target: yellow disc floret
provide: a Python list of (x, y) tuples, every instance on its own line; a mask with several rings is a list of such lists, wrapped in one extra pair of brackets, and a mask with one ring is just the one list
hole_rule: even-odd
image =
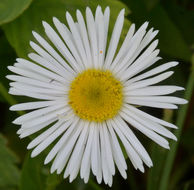
[(69, 92), (69, 103), (72, 108), (77, 115), (81, 118), (90, 121), (101, 122), (114, 117), (118, 112), (121, 107), (123, 98), (122, 87), (121, 82), (114, 77), (110, 71), (105, 71), (93, 69), (89, 69), (81, 73), (72, 81)]

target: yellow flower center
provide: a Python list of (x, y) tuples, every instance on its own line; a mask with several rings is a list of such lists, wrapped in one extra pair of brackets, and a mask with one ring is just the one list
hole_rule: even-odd
[(121, 107), (123, 98), (122, 87), (121, 82), (114, 77), (110, 71), (105, 71), (93, 69), (89, 69), (79, 74), (72, 82), (70, 87), (69, 96), (69, 103), (72, 108), (77, 115), (81, 118), (89, 121), (102, 122), (106, 120), (114, 117), (118, 112)]

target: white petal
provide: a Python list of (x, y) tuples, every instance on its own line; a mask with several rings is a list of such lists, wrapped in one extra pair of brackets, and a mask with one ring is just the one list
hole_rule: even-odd
[(139, 141), (132, 131), (129, 126), (127, 126), (126, 122), (124, 122), (122, 118), (118, 116), (114, 118), (114, 120), (117, 125), (123, 134), (124, 135), (125, 135), (128, 140), (134, 148), (141, 158), (146, 164), (149, 167), (151, 167), (153, 164), (150, 157), (145, 149)]
[(169, 149), (169, 145), (168, 141), (154, 132), (153, 131), (146, 128), (141, 124), (134, 119), (132, 118), (127, 114), (123, 112), (120, 113), (122, 118), (124, 119), (130, 124), (134, 127), (136, 128), (148, 137), (161, 146), (167, 149)]
[(124, 9), (122, 9), (119, 14), (116, 21), (112, 34), (107, 53), (104, 65), (105, 68), (109, 68), (109, 67), (111, 64), (115, 54), (117, 47), (120, 37), (120, 36), (122, 29), (124, 21)]
[(176, 105), (168, 103), (156, 102), (152, 101), (136, 100), (130, 97), (126, 97), (128, 98), (125, 98), (125, 101), (130, 104), (137, 105), (145, 106), (150, 107), (158, 108), (171, 109), (177, 109), (178, 107)]
[(104, 123), (102, 124), (102, 128), (104, 139), (104, 143), (105, 141), (104, 147), (106, 155), (107, 160), (108, 162), (108, 166), (112, 176), (113, 175), (115, 174), (115, 169), (114, 162), (113, 158), (111, 145), (110, 142), (110, 137), (109, 132), (108, 132), (106, 123)]
[(73, 123), (71, 125), (60, 139), (52, 149), (47, 156), (44, 162), (44, 164), (46, 164), (50, 162), (56, 155), (60, 150), (64, 144), (65, 144), (69, 137), (72, 133), (72, 132), (75, 128), (76, 127), (78, 122), (78, 118), (73, 118)]
[(139, 97), (137, 96), (135, 97), (129, 97), (130, 100), (141, 101), (155, 102), (164, 103), (180, 104), (186, 104), (188, 101), (184, 99), (176, 97), (170, 96), (143, 96)]
[[(52, 53), (51, 55), (45, 51), (45, 50), (35, 43), (31, 41), (30, 42), (30, 46), (41, 56), (46, 60), (52, 64), (55, 68), (55, 69), (57, 72), (58, 73), (62, 76), (63, 76), (65, 72), (65, 75), (69, 76), (73, 76), (74, 75), (74, 71), (68, 66), (64, 66), (57, 61), (53, 56), (56, 54), (58, 54), (53, 50), (55, 52), (54, 55)], [(49, 44), (48, 46), (51, 48)], [(59, 55), (60, 59), (63, 59), (60, 57)], [(62, 62), (63, 64), (63, 61)]]
[(159, 124), (148, 119), (141, 116), (137, 114), (127, 110), (127, 108), (124, 108), (123, 111), (129, 115), (129, 116), (133, 118), (140, 123), (145, 127), (154, 131), (158, 133), (159, 134), (172, 139), (177, 140), (175, 136), (168, 130)]
[(48, 42), (37, 33), (33, 31), (33, 33), (32, 31), (33, 35), (40, 44), (40, 46), (41, 44), (43, 48), (44, 46), (44, 49), (48, 51), (54, 58), (55, 59), (64, 67), (70, 72), (72, 73), (76, 73), (75, 72), (65, 61), (54, 49), (53, 47), (52, 49), (52, 46), (48, 44)]
[(125, 56), (123, 58), (121, 62), (120, 61), (113, 70), (116, 73), (121, 72), (127, 68), (130, 64), (127, 64), (127, 63), (129, 60), (134, 54), (140, 43), (143, 37), (146, 32), (146, 27), (147, 29), (148, 24), (146, 21), (139, 29), (135, 34), (132, 39), (130, 43), (130, 46), (128, 46), (128, 51), (127, 51)]
[(95, 126), (91, 125), (89, 127), (89, 134), (85, 150), (84, 152), (82, 161), (80, 170), (80, 174), (81, 178), (84, 178), (87, 174), (89, 169), (90, 172), (90, 161), (91, 153), (93, 146), (92, 148), (92, 143), (94, 136), (94, 127)]
[(176, 86), (172, 86), (163, 85), (159, 86), (150, 86), (143, 88), (132, 90), (128, 90), (130, 91), (125, 92), (126, 96), (149, 96), (160, 95), (164, 95), (168, 94), (173, 93), (180, 90), (184, 90), (184, 88)]
[[(56, 125), (58, 125), (56, 130), (45, 138), (42, 142), (40, 142), (36, 148), (32, 151), (31, 157), (34, 157), (41, 153), (45, 148), (46, 148), (55, 140), (71, 125), (72, 121), (63, 122), (60, 121), (56, 123), (54, 127), (56, 127)], [(33, 146), (33, 143), (31, 145), (30, 143), (28, 149), (31, 146)], [(37, 144), (37, 140), (36, 143), (34, 145)], [(46, 136), (48, 133), (47, 131), (47, 133)]]
[(56, 47), (63, 56), (74, 69), (75, 70), (79, 72), (80, 70), (81, 72), (81, 66), (76, 63), (76, 61), (66, 46), (58, 35), (49, 24), (43, 21), (44, 22), (42, 22), (45, 29), (45, 31), (48, 37), (51, 41)]
[(83, 64), (82, 60), (81, 59), (80, 53), (77, 50), (78, 46), (77, 48), (74, 42), (73, 37), (71, 33), (66, 26), (59, 21), (56, 17), (53, 17), (53, 22), (55, 25), (58, 31), (63, 39), (67, 45), (72, 54), (75, 58), (77, 62), (77, 64)]
[(93, 67), (97, 67), (98, 63), (98, 55), (97, 57), (98, 51), (97, 53), (98, 47), (97, 40), (96, 27), (93, 15), (90, 9), (90, 8), (87, 7), (86, 10), (86, 20), (88, 32), (90, 43), (91, 48), (92, 52), (91, 50), (93, 61)]
[(127, 90), (131, 90), (145, 87), (151, 85), (158, 83), (166, 79), (171, 76), (174, 72), (172, 71), (168, 71), (170, 72), (166, 72), (159, 75), (155, 77), (151, 78), (136, 82), (132, 84), (130, 84), (124, 89)]
[(168, 69), (177, 65), (178, 65), (178, 62), (169, 62), (165, 64), (163, 64), (142, 74), (129, 80), (128, 82), (127, 80), (127, 84), (131, 84), (132, 83), (143, 79), (154, 75), (162, 72), (167, 70)]
[(90, 123), (86, 122), (83, 127), (82, 131), (77, 142), (75, 146), (68, 164), (69, 164), (70, 177), (70, 181), (74, 181), (72, 180), (75, 179), (78, 173), (80, 167), (83, 154), (85, 148), (85, 144), (87, 139), (89, 130), (88, 125)]
[(111, 138), (110, 139), (111, 144), (113, 152), (113, 155), (115, 163), (116, 164), (119, 171), (125, 180), (127, 177), (127, 175), (125, 169), (126, 171), (127, 167), (126, 162), (121, 149), (118, 141), (114, 131), (112, 128), (112, 127), (109, 123), (108, 121), (107, 126), (108, 124), (108, 130), (109, 128)]
[(20, 130), (17, 131), (17, 134), (20, 134), (20, 138), (23, 138), (35, 133), (46, 127), (55, 121), (57, 120), (55, 119), (52, 119), (48, 120), (40, 124), (35, 126), (32, 128), (24, 128), (21, 126)]
[(177, 127), (171, 123), (165, 121), (155, 117), (144, 112), (138, 109), (133, 106), (126, 104), (125, 103), (125, 107), (127, 107), (127, 110), (131, 110), (131, 112), (133, 112), (152, 121), (160, 124), (170, 128), (174, 128), (176, 129)]
[(78, 9), (76, 12), (77, 18), (80, 28), (81, 35), (82, 39), (84, 45), (87, 58), (89, 67), (93, 66), (92, 65), (92, 61), (91, 48), (89, 42), (88, 36), (85, 23), (84, 19), (80, 11)]
[(66, 19), (68, 23), (70, 30), (71, 30), (74, 41), (81, 56), (83, 65), (84, 65), (86, 69), (87, 67), (88, 63), (87, 65), (88, 60), (87, 59), (86, 54), (82, 40), (79, 32), (77, 26), (78, 26), (79, 28), (79, 24), (77, 25), (74, 22), (71, 16), (67, 11), (66, 14)]
[(119, 63), (123, 57), (126, 53), (127, 50), (128, 52), (128, 47), (132, 38), (133, 35), (135, 31), (135, 24), (133, 24), (129, 27), (131, 28), (129, 29), (124, 41), (123, 42), (121, 47), (113, 62), (110, 67), (112, 71), (113, 68), (114, 70), (115, 65), (119, 64)]
[(113, 120), (111, 121), (110, 121), (116, 133), (120, 139), (124, 146), (128, 156), (132, 163), (135, 168), (135, 169), (139, 169), (140, 171), (144, 172), (144, 170), (143, 163), (141, 159), (137, 153), (133, 148), (130, 143), (129, 143), (125, 137), (121, 132), (119, 128), (118, 128), (116, 124)]
[(15, 124), (21, 124), (29, 120), (31, 120), (37, 117), (45, 115), (48, 113), (52, 111), (54, 111), (63, 107), (65, 106), (61, 104), (55, 104), (55, 105), (40, 109), (27, 113), (19, 117), (12, 122)]
[(61, 108), (54, 111), (48, 113), (48, 114), (41, 116), (37, 117), (30, 121), (29, 120), (24, 123), (23, 126), (24, 128), (28, 128), (33, 127), (44, 122), (49, 119), (54, 119), (58, 120), (60, 117), (60, 115), (62, 115), (66, 113), (69, 113), (67, 112), (71, 110), (67, 107), (64, 108)]
[(22, 103), (14, 105), (9, 108), (11, 111), (15, 111), (28, 110), (41, 108), (49, 106), (56, 105), (57, 101), (37, 101), (39, 102), (34, 102)]

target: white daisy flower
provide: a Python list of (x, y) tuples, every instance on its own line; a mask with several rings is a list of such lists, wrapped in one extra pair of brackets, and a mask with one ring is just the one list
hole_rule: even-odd
[[(89, 8), (86, 8), (86, 18), (77, 10), (77, 21), (73, 20), (70, 14), (66, 12), (67, 27), (57, 19), (53, 17), (54, 29), (47, 23), (43, 22), (45, 32), (50, 42), (46, 41), (42, 36), (33, 31), (36, 42), (29, 42), (35, 52), (28, 55), (31, 61), (19, 57), (13, 66), (7, 67), (16, 75), (8, 75), (7, 78), (11, 80), (9, 93), (13, 95), (25, 96), (38, 99), (39, 100), (31, 102), (18, 104), (11, 107), (10, 110), (34, 110), (17, 118), (13, 123), (21, 126), (18, 132), (21, 139), (37, 132), (42, 132), (26, 147), (33, 150), (31, 156), (35, 157), (50, 145), (53, 145), (45, 160), (45, 164), (52, 161), (51, 172), (64, 173), (64, 178), (69, 177), (70, 182), (74, 180), (79, 173), (87, 184), (91, 170), (99, 183), (104, 182), (110, 186), (112, 185), (112, 178), (117, 167), (123, 178), (127, 178), (127, 165), (122, 151), (126, 152), (134, 168), (144, 172), (144, 164), (151, 168), (153, 164), (147, 152), (133, 132), (133, 129), (137, 129), (162, 147), (169, 149), (169, 142), (164, 138), (177, 139), (167, 128), (177, 128), (172, 124), (141, 111), (141, 106), (170, 109), (177, 109), (176, 104), (186, 104), (187, 100), (167, 95), (183, 89), (182, 87), (166, 85), (156, 85), (172, 75), (174, 71), (165, 71), (179, 64), (175, 62), (168, 62), (143, 73), (141, 73), (160, 59), (157, 47), (158, 40), (152, 41), (158, 32), (151, 29), (147, 31), (148, 22), (145, 22), (135, 33), (135, 25), (132, 24), (122, 44), (120, 49), (117, 48), (119, 41), (124, 21), (124, 9), (120, 12), (116, 20), (109, 44), (107, 44), (110, 10), (108, 6), (103, 13), (99, 5), (94, 16)], [(125, 150), (121, 149), (120, 143), (122, 143)]]

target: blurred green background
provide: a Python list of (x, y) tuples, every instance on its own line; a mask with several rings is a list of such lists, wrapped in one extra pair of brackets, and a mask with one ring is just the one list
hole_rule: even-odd
[(43, 163), (46, 152), (35, 158), (31, 159), (26, 147), (31, 138), (19, 139), (16, 133), (18, 126), (14, 126), (11, 122), (15, 118), (22, 113), (13, 112), (9, 111), (9, 106), (18, 102), (22, 102), (29, 99), (21, 97), (13, 97), (7, 94), (9, 81), (4, 77), (9, 73), (7, 66), (12, 65), (17, 57), (26, 57), (31, 50), (29, 46), (29, 40), (34, 40), (30, 31), (34, 30), (44, 35), (43, 28), (40, 21), (45, 20), (51, 24), (53, 15), (57, 17), (61, 20), (65, 22), (65, 11), (69, 11), (74, 17), (76, 8), (84, 12), (86, 6), (90, 6), (94, 10), (99, 3), (103, 9), (109, 5), (111, 9), (111, 17), (110, 28), (112, 28), (116, 17), (118, 13), (122, 8), (126, 8), (126, 19), (122, 39), (123, 39), (130, 23), (134, 22), (138, 28), (144, 21), (149, 21), (149, 27), (153, 27), (160, 31), (157, 37), (159, 41), (160, 54), (163, 58), (162, 62), (173, 60), (181, 62), (175, 69), (175, 74), (164, 84), (173, 84), (185, 87), (185, 92), (174, 94), (180, 97), (184, 97), (189, 100), (189, 104), (181, 107), (177, 111), (150, 109), (145, 110), (156, 116), (177, 124), (179, 129), (174, 132), (178, 138), (178, 142), (170, 142), (171, 151), (165, 150), (156, 145), (139, 133), (137, 135), (150, 154), (155, 167), (146, 170), (143, 174), (133, 168), (128, 159), (128, 177), (125, 181), (117, 172), (114, 177), (112, 189), (116, 190), (120, 189), (137, 190), (194, 190), (194, 184), (194, 103), (193, 89), (194, 81), (194, 2), (191, 0), (0, 0), (0, 119), (0, 190), (82, 190), (89, 189), (100, 190), (111, 189), (103, 184), (99, 185), (91, 174), (89, 184), (84, 184), (79, 177), (71, 184), (65, 179), (55, 174), (49, 174), (49, 166), (44, 166)]

